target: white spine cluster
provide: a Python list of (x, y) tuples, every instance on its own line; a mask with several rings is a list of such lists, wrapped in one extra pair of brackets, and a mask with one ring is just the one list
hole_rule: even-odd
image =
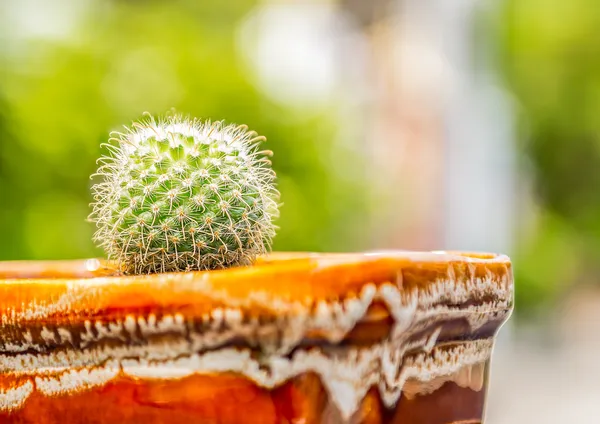
[(211, 269), (250, 264), (255, 257), (268, 251), (276, 229), (272, 222), (278, 213), (278, 193), (275, 187), (275, 175), (267, 157), (271, 152), (258, 150), (264, 138), (242, 126), (172, 116), (159, 120), (150, 117), (143, 121), (136, 122), (123, 133), (116, 133), (106, 147), (110, 153), (99, 160), (100, 166), (95, 176), (102, 177), (102, 181), (93, 186), (94, 203), (91, 218), (97, 225), (95, 239), (106, 251), (110, 259), (117, 261), (125, 273), (143, 273)]

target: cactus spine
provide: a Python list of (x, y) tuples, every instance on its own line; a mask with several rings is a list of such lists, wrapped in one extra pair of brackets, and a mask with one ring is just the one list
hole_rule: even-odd
[(259, 143), (265, 139), (243, 126), (227, 125), (222, 122), (200, 121), (175, 115), (157, 120), (150, 116), (126, 129), (124, 133), (116, 133), (106, 145), (110, 153), (99, 160), (100, 167), (95, 175), (102, 177), (102, 181), (93, 186), (93, 211), (89, 218), (98, 226), (94, 238), (107, 252), (109, 259), (116, 261), (124, 273), (133, 274), (159, 272), (214, 269), (249, 264), (259, 255), (269, 250), (275, 231), (272, 221), (277, 216), (279, 195), (275, 187), (275, 176), (267, 157), (271, 152), (259, 151)]

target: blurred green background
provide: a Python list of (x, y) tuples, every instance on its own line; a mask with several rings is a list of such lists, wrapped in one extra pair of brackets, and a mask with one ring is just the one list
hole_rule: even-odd
[[(95, 170), (101, 143), (107, 141), (109, 132), (140, 117), (145, 110), (158, 115), (173, 108), (184, 114), (245, 124), (268, 138), (265, 148), (275, 151), (274, 166), (277, 173), (283, 204), (275, 248), (281, 250), (349, 250), (361, 247), (364, 230), (356, 225), (363, 220), (368, 203), (362, 200), (368, 195), (361, 186), (365, 171), (357, 151), (332, 145), (338, 134), (335, 121), (336, 99), (303, 106), (279, 104), (258, 91), (252, 81), (236, 40), (240, 23), (256, 3), (252, 1), (203, 2), (178, 0), (173, 2), (145, 1), (89, 1), (74, 10), (66, 8), (59, 13), (72, 17), (78, 12), (77, 19), (67, 35), (58, 37), (36, 36), (20, 37), (17, 26), (6, 25), (1, 64), (4, 76), (0, 82), (0, 211), (0, 259), (62, 259), (102, 255), (90, 242), (94, 227), (87, 222), (90, 182), (89, 177)], [(345, 165), (333, 173), (329, 164), (332, 160)], [(25, 15), (37, 12), (24, 10)]]
[(518, 311), (522, 314), (533, 313), (552, 306), (572, 288), (578, 285), (598, 285), (600, 272), (600, 145), (600, 38), (597, 34), (600, 23), (600, 8), (595, 0), (509, 0), (502, 2), (501, 12), (497, 18), (499, 54), (498, 63), (508, 87), (517, 99), (515, 111), (519, 119), (517, 147), (521, 157), (521, 171), (532, 174), (533, 193), (537, 206), (534, 220), (523, 223), (516, 250), (517, 268), (517, 298), (524, 307)]
[[(94, 228), (88, 223), (90, 175), (109, 133), (139, 117), (142, 112), (162, 113), (173, 107), (182, 113), (246, 124), (268, 138), (266, 148), (273, 150), (283, 204), (275, 250), (349, 250), (386, 247), (413, 248), (422, 246), (400, 233), (394, 242), (379, 243), (377, 236), (395, 231), (390, 220), (404, 221), (406, 229), (412, 227), (409, 211), (417, 203), (396, 189), (399, 181), (376, 181), (379, 171), (368, 153), (378, 131), (353, 131), (355, 121), (373, 119), (382, 109), (347, 111), (348, 99), (343, 92), (355, 83), (334, 84), (327, 96), (310, 97), (302, 87), (295, 90), (301, 101), (284, 101), (262, 89), (254, 61), (270, 66), (259, 53), (247, 50), (254, 44), (244, 25), (261, 2), (253, 0), (223, 1), (57, 1), (49, 5), (31, 0), (4, 2), (0, 70), (0, 259), (63, 259), (102, 255), (90, 241)], [(494, 46), (493, 69), (515, 100), (513, 112), (518, 118), (518, 130), (514, 142), (518, 173), (531, 179), (533, 206), (524, 218), (518, 210), (511, 236), (517, 281), (518, 315), (531, 315), (550, 307), (575, 284), (595, 284), (600, 265), (600, 118), (600, 37), (594, 35), (600, 24), (600, 9), (593, 0), (508, 0), (500, 2), (492, 17), (481, 14), (485, 36)], [(351, 63), (362, 60), (383, 72), (361, 74), (358, 78), (377, 87), (386, 70), (395, 71), (385, 50), (378, 59), (377, 51), (385, 46), (382, 27), (395, 27), (394, 5), (416, 2), (372, 1), (327, 1), (332, 8), (352, 14), (350, 20), (377, 52), (371, 56), (357, 56), (363, 46), (358, 38), (346, 40)], [(413, 174), (400, 183), (417, 186), (424, 179)], [(435, 236), (427, 247), (438, 248)], [(294, 27), (295, 20), (277, 23)], [(382, 144), (395, 142), (383, 136)], [(418, 108), (412, 102), (405, 109)], [(302, 51), (296, 57), (302, 63)], [(521, 198), (516, 187), (514, 197)]]

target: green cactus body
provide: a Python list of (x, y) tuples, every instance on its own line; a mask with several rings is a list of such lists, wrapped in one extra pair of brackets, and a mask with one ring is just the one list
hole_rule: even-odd
[(213, 269), (250, 264), (256, 256), (269, 250), (275, 228), (272, 221), (278, 212), (278, 193), (275, 187), (275, 175), (266, 156), (270, 152), (262, 152), (257, 148), (264, 138), (242, 126), (226, 125), (222, 122), (204, 122), (173, 116), (158, 121), (151, 117), (145, 121), (135, 123), (123, 133), (117, 133), (113, 143), (106, 144), (111, 153), (100, 160), (101, 165), (96, 175), (103, 177), (103, 181), (93, 186), (94, 200), (91, 218), (97, 225), (95, 239), (107, 252), (109, 259), (116, 260), (124, 273), (142, 273)]

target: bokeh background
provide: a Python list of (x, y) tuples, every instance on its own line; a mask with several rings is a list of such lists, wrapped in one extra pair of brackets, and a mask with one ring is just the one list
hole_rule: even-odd
[(283, 203), (275, 249), (335, 251), (393, 248), (502, 251), (513, 256), (517, 286), (517, 309), (510, 324), (504, 327), (496, 351), (487, 423), (597, 423), (600, 416), (600, 365), (596, 354), (600, 345), (600, 8), (595, 0), (333, 0), (329, 1), (189, 0), (5, 0), (0, 3), (0, 259), (63, 259), (102, 255), (91, 242), (92, 225), (88, 223), (90, 176), (107, 135), (145, 112), (162, 113), (172, 108), (196, 116), (245, 123), (268, 138), (267, 147), (273, 151)]

